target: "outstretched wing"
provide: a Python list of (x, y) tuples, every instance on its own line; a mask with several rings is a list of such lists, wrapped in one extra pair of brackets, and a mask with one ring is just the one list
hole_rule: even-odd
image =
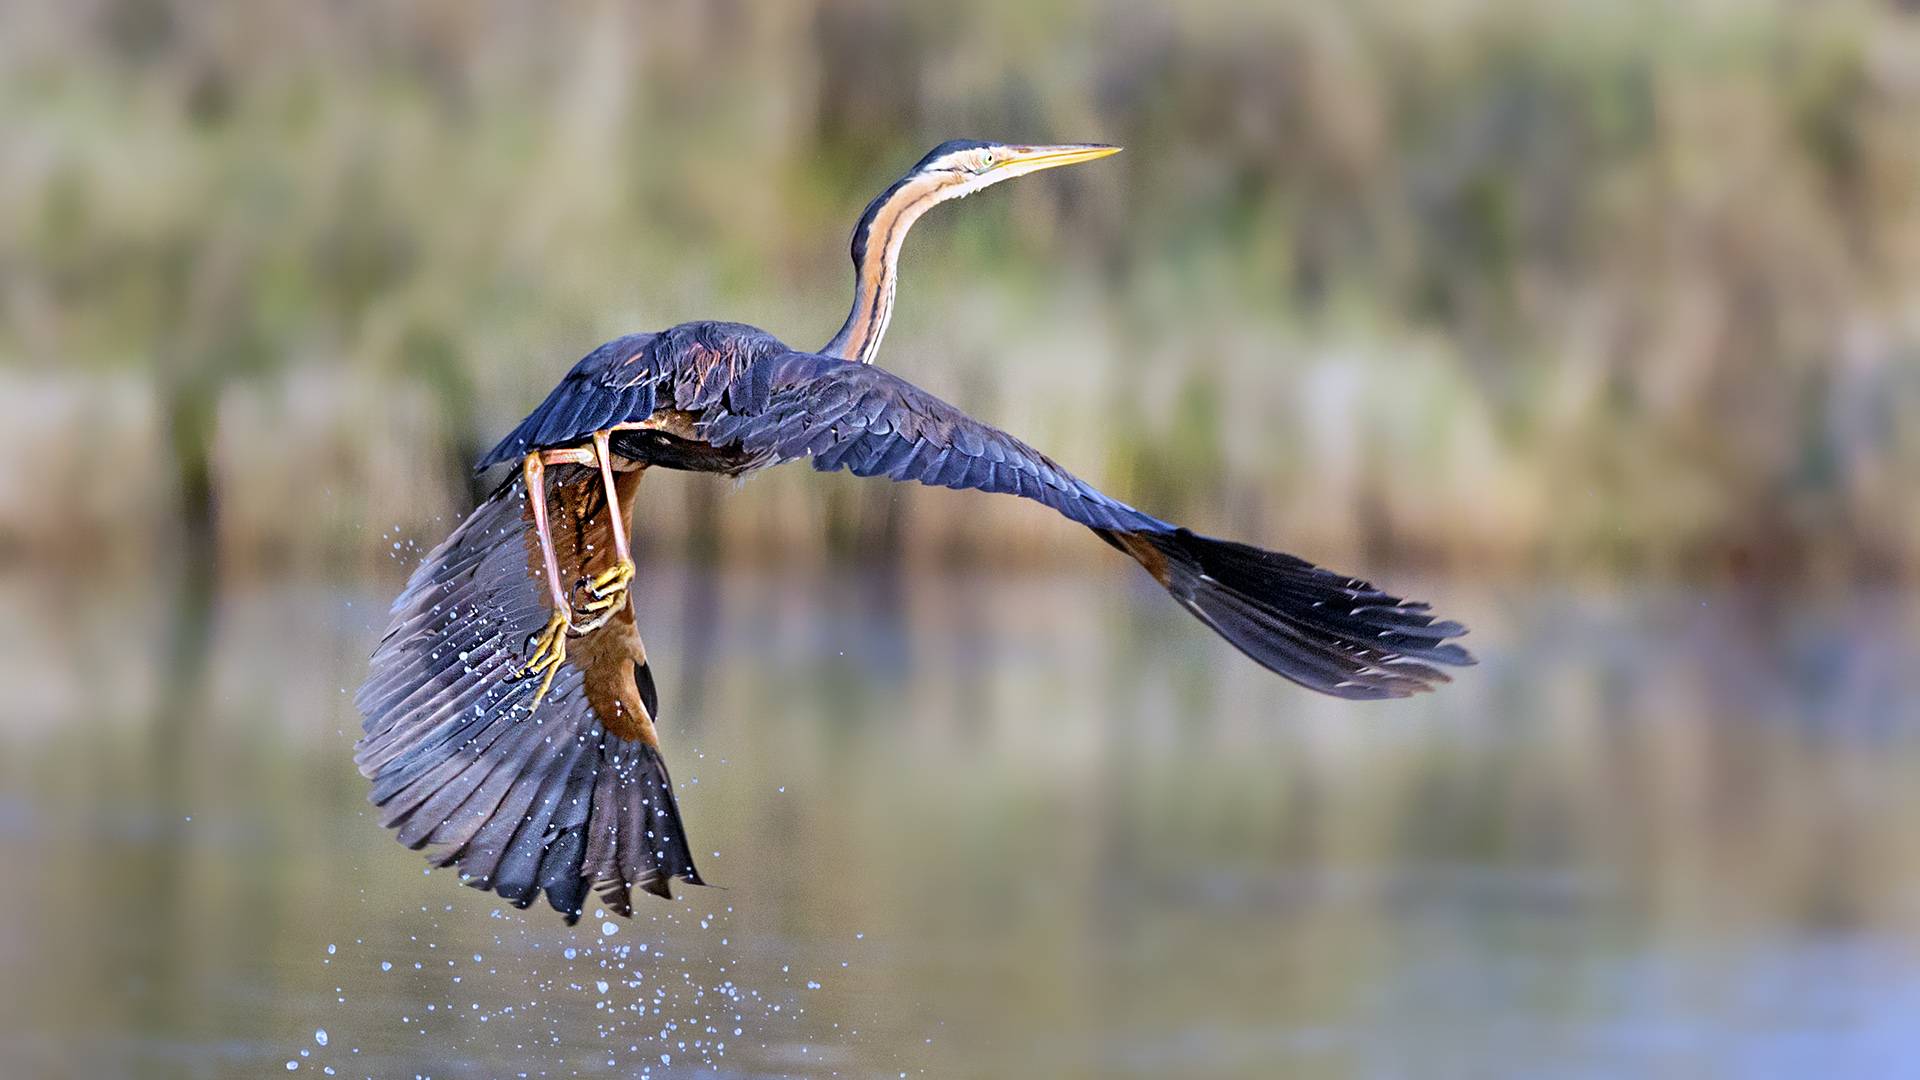
[(880, 368), (794, 353), (780, 360), (767, 407), (755, 416), (719, 416), (707, 422), (706, 435), (716, 442), (738, 440), (748, 452), (782, 460), (811, 457), (816, 469), (1002, 493), (1033, 499), (1090, 528), (1110, 544), (1134, 558), (1195, 616), (1263, 666), (1314, 690), (1347, 698), (1403, 697), (1448, 680), (1433, 664), (1472, 664), (1470, 653), (1447, 640), (1466, 633), (1459, 623), (1436, 620), (1423, 603), (1404, 601), (1358, 579), (1327, 571), (1298, 558), (1190, 533), (1112, 499), (1068, 473), (1045, 455)]
[[(611, 909), (627, 913), (631, 885), (665, 896), (671, 876), (699, 884), (651, 723), (658, 703), (630, 608), (574, 643), (547, 696), (533, 707), (538, 679), (520, 678), (532, 637), (546, 625), (553, 608), (542, 576), (523, 479), (516, 473), (427, 557), (393, 607), (392, 621), (355, 700), (367, 719), (355, 760), (374, 785), (370, 797), (406, 846), (436, 848), (435, 865), (457, 865), (465, 882), (525, 907), (544, 889), (552, 906), (575, 921), (590, 887), (597, 887)], [(549, 472), (552, 531), (566, 582), (596, 572), (612, 556), (604, 496), (597, 474), (569, 466)], [(634, 496), (638, 473), (622, 476), (623, 504)]]
[(790, 354), (777, 366), (767, 407), (755, 415), (726, 415), (709, 421), (704, 432), (714, 443), (740, 442), (749, 453), (787, 461), (809, 456), (819, 471), (848, 470), (857, 475), (1014, 495), (1035, 500), (1090, 528), (1111, 530), (1172, 529), (1171, 525), (1104, 495), (1025, 443), (878, 367), (804, 354)]

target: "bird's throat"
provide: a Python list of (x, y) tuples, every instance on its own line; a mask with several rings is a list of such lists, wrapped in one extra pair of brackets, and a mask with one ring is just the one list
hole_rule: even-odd
[(856, 284), (853, 305), (842, 328), (819, 353), (859, 363), (873, 363), (892, 316), (896, 289), (898, 260), (907, 232), (924, 212), (950, 196), (938, 177), (910, 177), (877, 200), (857, 224), (852, 247), (855, 262)]

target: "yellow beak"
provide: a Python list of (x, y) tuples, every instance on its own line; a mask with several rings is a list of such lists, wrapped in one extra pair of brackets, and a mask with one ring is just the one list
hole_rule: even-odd
[(1012, 146), (1002, 148), (1000, 152), (1006, 156), (984, 174), (997, 180), (1026, 174), (1044, 169), (1090, 161), (1119, 152), (1122, 147), (1097, 144), (1066, 144), (1061, 145)]

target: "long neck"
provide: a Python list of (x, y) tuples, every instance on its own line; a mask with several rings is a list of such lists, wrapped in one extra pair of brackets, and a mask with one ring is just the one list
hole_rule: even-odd
[(854, 302), (845, 323), (820, 354), (863, 363), (873, 363), (891, 317), (894, 302), (899, 252), (910, 227), (927, 209), (941, 201), (948, 185), (938, 173), (905, 177), (872, 202), (853, 232), (852, 251), (856, 277)]

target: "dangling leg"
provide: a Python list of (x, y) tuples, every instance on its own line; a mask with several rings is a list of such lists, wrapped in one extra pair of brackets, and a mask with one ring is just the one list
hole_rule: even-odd
[[(529, 706), (530, 711), (543, 699), (566, 656), (566, 637), (577, 636), (604, 625), (615, 601), (606, 602), (607, 613), (588, 623), (576, 625), (572, 618), (574, 607), (561, 583), (549, 523), (544, 482), (545, 466), (552, 464), (600, 465), (609, 485), (609, 500), (613, 500), (610, 465), (593, 448), (547, 449), (528, 454), (523, 466), (545, 572), (555, 609), (547, 625), (532, 641), (533, 651), (519, 677), (542, 674), (542, 683)], [(623, 557), (624, 574), (619, 565), (587, 584), (597, 606), (601, 596), (592, 590), (596, 582), (618, 580), (622, 589), (634, 574), (631, 562)], [(616, 523), (617, 548), (624, 549), (624, 533)], [(600, 610), (598, 606), (583, 609), (590, 615)]]
[(604, 625), (626, 600), (628, 587), (635, 574), (626, 527), (626, 515), (617, 492), (610, 449), (611, 430), (603, 430), (594, 434), (594, 451), (603, 482), (616, 558), (616, 564), (586, 583), (589, 600), (576, 606), (578, 611), (594, 618), (576, 629), (576, 633), (584, 633)]
[[(604, 626), (625, 600), (627, 588), (635, 573), (625, 526), (625, 516), (616, 489), (610, 454), (610, 431), (596, 432), (592, 448), (539, 450), (526, 456), (523, 467), (543, 564), (555, 610), (546, 627), (532, 640), (533, 652), (518, 677), (542, 676), (542, 682), (529, 708), (539, 705), (566, 657), (566, 637), (581, 635)], [(544, 468), (550, 464), (579, 464), (599, 467), (605, 490), (617, 563), (592, 579), (581, 582), (590, 599), (574, 606), (560, 580), (557, 557), (551, 535), (544, 483)], [(576, 625), (572, 617), (575, 611), (592, 618)]]
[(549, 528), (544, 478), (546, 452), (538, 451), (527, 455), (522, 464), (527, 493), (533, 509), (534, 525), (554, 606), (554, 612), (545, 628), (534, 637), (532, 653), (516, 677), (521, 678), (542, 675), (542, 681), (529, 706), (529, 712), (543, 699), (566, 656), (566, 635), (573, 630), (570, 615), (570, 606), (560, 582), (557, 560)]

